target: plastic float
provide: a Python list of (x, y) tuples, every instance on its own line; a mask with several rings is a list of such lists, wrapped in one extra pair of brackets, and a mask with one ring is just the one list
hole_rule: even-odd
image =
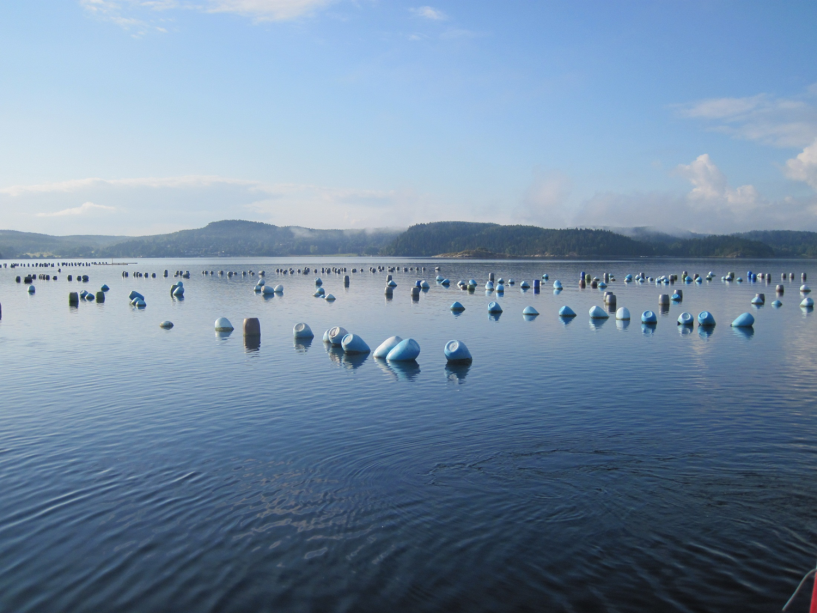
[(351, 333), (345, 335), (341, 341), (341, 345), (345, 353), (352, 353), (361, 354), (368, 353), (371, 351), (369, 347), (360, 336)]
[(560, 317), (568, 318), (572, 317), (576, 317), (576, 313), (568, 306), (564, 306), (560, 308), (558, 313)]
[(440, 275), (437, 275), (435, 279), (436, 281), (436, 282), (440, 283), (442, 282), (444, 278)]
[(259, 287), (263, 287), (265, 284), (265, 280), (260, 278), (259, 279), (256, 285)]
[(448, 287), (450, 284), (450, 280), (446, 278), (441, 282), (441, 285)]
[(549, 275), (546, 273), (545, 272), (542, 276), (543, 281), (544, 280), (548, 280), (549, 279)]
[(69, 306), (77, 306), (79, 303), (79, 294), (76, 292), (70, 292), (69, 295)]
[(100, 289), (101, 291), (105, 292), (109, 291), (110, 287), (105, 284), (103, 284)]
[(316, 297), (320, 297), (321, 298), (325, 296), (325, 290), (321, 287), (319, 287), (312, 296)]
[(625, 321), (629, 321), (631, 317), (628, 309), (624, 307), (620, 307), (616, 312), (616, 320)]
[(528, 306), (523, 309), (523, 315), (532, 316), (538, 316), (539, 312), (532, 306)]
[(486, 291), (493, 291), (494, 289), (494, 284), (492, 281), (488, 281), (487, 283), (486, 281), (485, 287)]
[(85, 300), (89, 301), (93, 301), (94, 299), (94, 294), (90, 293), (86, 293)]
[(600, 289), (604, 289), (607, 287), (607, 283), (606, 283), (603, 281), (602, 281), (598, 283), (598, 288)]
[(174, 327), (173, 323), (169, 321), (164, 321), (159, 324), (159, 328), (166, 329), (170, 329)]
[(135, 298), (132, 302), (131, 304), (135, 307), (139, 308), (143, 308), (147, 307), (145, 301), (141, 298)]
[(711, 313), (707, 311), (702, 311), (704, 312), (699, 313), (698, 318), (697, 318), (699, 326), (715, 326), (715, 320)]
[(505, 282), (501, 276), (497, 281), (497, 284), (504, 284)]
[(676, 292), (672, 294), (671, 299), (673, 302), (677, 302), (682, 300), (682, 296)]
[(459, 363), (472, 362), (472, 356), (466, 345), (460, 341), (456, 340), (452, 340), (447, 342), (444, 348), (444, 353), (448, 362)]
[(498, 283), (495, 289), (497, 293), (504, 293), (505, 288), (503, 283)]
[(420, 345), (413, 339), (409, 338), (399, 342), (387, 355), (386, 359), (390, 361), (413, 361), (420, 355)]
[(491, 302), (488, 306), (488, 312), (491, 313), (501, 313), (502, 309), (500, 305), (496, 302)]
[(315, 279), (315, 285), (318, 287), (322, 286), (322, 281), (319, 277)]
[(325, 300), (328, 302), (332, 302), (336, 300), (336, 299), (333, 294), (330, 293), (325, 296)]
[(103, 303), (105, 300), (105, 293), (101, 290), (96, 293), (96, 302), (99, 303)]
[(555, 280), (553, 284), (554, 289), (560, 290), (563, 289), (562, 283), (558, 280)]
[(283, 294), (284, 290), (284, 286), (279, 284), (275, 286), (274, 291), (277, 294)]
[(304, 323), (296, 323), (293, 329), (293, 338), (313, 338), (314, 334), (312, 330), (308, 324)]
[(144, 296), (138, 292), (134, 291), (131, 291), (128, 297), (129, 301), (131, 301), (136, 298), (140, 298), (144, 300)]
[(460, 302), (456, 301), (450, 306), (450, 310), (456, 312), (460, 312), (464, 310), (465, 310), (465, 308)]
[(530, 288), (530, 284), (526, 281), (522, 281), (520, 284), (520, 289), (528, 289)]
[(593, 306), (589, 311), (589, 315), (591, 319), (605, 319), (609, 318), (609, 314), (600, 307), (598, 306)]
[(633, 275), (631, 274), (627, 274), (624, 279), (624, 281), (628, 283), (633, 281)]
[(678, 317), (677, 324), (683, 326), (692, 326), (694, 323), (694, 318), (690, 313), (684, 312)]
[(244, 336), (254, 337), (255, 336), (260, 336), (261, 333), (260, 328), (260, 321), (256, 318), (245, 318), (243, 324), (243, 330)]
[(810, 297), (806, 297), (801, 301), (800, 306), (804, 308), (813, 308), (814, 304), (814, 300)]
[(755, 321), (753, 316), (749, 313), (744, 313), (739, 316), (732, 322), (731, 327), (752, 327)]
[(474, 287), (474, 289), (477, 285), (477, 283), (475, 279), (470, 279), (467, 284), (470, 287)]
[(658, 298), (658, 304), (661, 305), (669, 305), (670, 303), (670, 296), (666, 294), (660, 294)]
[(383, 359), (387, 358), (389, 352), (397, 346), (403, 339), (398, 336), (392, 336), (386, 340), (377, 347), (373, 353), (373, 357)]
[(216, 320), (214, 325), (215, 331), (220, 332), (232, 331), (234, 328), (230, 322), (227, 318), (221, 317)]
[(800, 287), (800, 292), (803, 293), (808, 293), (811, 291), (808, 285), (804, 284)]
[(515, 283), (514, 279), (510, 277), (507, 283), (509, 284), (507, 285), (513, 286)]
[(765, 304), (765, 299), (759, 294), (758, 294), (751, 300), (751, 304), (756, 305), (761, 305)]
[(30, 294), (34, 294), (36, 290), (35, 289), (34, 285), (29, 285), (27, 289), (27, 292)]
[(274, 295), (274, 288), (270, 286), (265, 286), (261, 289), (263, 290), (263, 295)]
[(776, 300), (771, 303), (771, 307), (778, 308), (782, 306), (782, 302), (780, 300)]
[(343, 339), (349, 332), (342, 327), (337, 326), (328, 330), (326, 337), (326, 340), (333, 345), (340, 345)]
[(653, 311), (647, 310), (642, 313), (641, 320), (642, 324), (657, 324), (657, 316)]
[(424, 290), (426, 290), (430, 289), (430, 286), (427, 281), (423, 280), (422, 280), (420, 284), (420, 288)]

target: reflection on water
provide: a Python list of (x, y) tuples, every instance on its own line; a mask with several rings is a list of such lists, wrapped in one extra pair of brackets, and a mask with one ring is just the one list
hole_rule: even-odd
[(215, 337), (217, 341), (223, 341), (229, 338), (233, 331), (229, 330), (230, 331), (215, 331)]
[(503, 313), (489, 313), (488, 316), (489, 321), (495, 322), (499, 321), (502, 314)]
[(751, 339), (755, 332), (753, 327), (732, 327), (733, 334), (744, 339)]
[(524, 312), (522, 316), (525, 321), (531, 322), (536, 320), (537, 316), (538, 315), (532, 314), (524, 314)]
[(384, 359), (374, 358), (373, 361), (379, 366), (382, 371), (395, 381), (410, 381), (416, 379), (421, 371), (419, 364), (415, 361), (405, 361), (391, 362)]
[(617, 329), (621, 330), (625, 330), (629, 327), (630, 323), (630, 320), (621, 320), (617, 319), (616, 321), (616, 325)]
[(590, 318), (589, 321), (590, 328), (593, 330), (600, 330), (607, 322), (610, 318)]
[(654, 334), (657, 328), (657, 324), (653, 323), (642, 323), (641, 325), (642, 335), (650, 336)]
[(471, 367), (471, 363), (447, 363), (444, 369), (449, 382), (464, 383), (467, 375)]
[(715, 330), (716, 326), (698, 326), (698, 333), (701, 338), (707, 339), (712, 336)]
[(658, 314), (662, 315), (666, 315), (669, 314), (670, 310), (670, 305), (666, 304), (660, 304), (657, 310)]
[(261, 343), (261, 335), (256, 334), (254, 335), (244, 335), (244, 347), (246, 353), (252, 353), (256, 352), (260, 349)]
[(346, 368), (354, 370), (362, 366), (366, 362), (369, 357), (369, 353), (343, 353), (341, 360), (341, 364)]
[(694, 330), (693, 326), (680, 325), (676, 324), (676, 326), (680, 335), (683, 336), (691, 335), (694, 331)]
[(293, 338), (293, 344), (296, 352), (301, 353), (306, 353), (311, 346), (314, 339), (312, 338)]

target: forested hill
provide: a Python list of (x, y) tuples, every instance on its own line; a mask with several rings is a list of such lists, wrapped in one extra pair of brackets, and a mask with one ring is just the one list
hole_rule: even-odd
[(98, 253), (101, 257), (179, 257), (202, 256), (279, 256), (345, 254), (374, 255), (403, 230), (384, 229), (380, 230), (315, 230), (297, 227), (281, 227), (265, 223), (235, 220), (212, 222), (203, 228), (128, 240), (101, 249)]
[(412, 226), (383, 249), (385, 255), (412, 256), (497, 254), (512, 257), (628, 257), (651, 256), (706, 257), (774, 257), (775, 251), (766, 244), (738, 236), (711, 236), (689, 239), (676, 239), (666, 234), (666, 243), (654, 239), (650, 242), (638, 241), (608, 230), (574, 229), (554, 230), (531, 226), (460, 222), (439, 222)]
[(817, 233), (806, 231), (765, 230), (748, 232), (736, 235), (745, 238), (762, 242), (774, 249), (776, 255), (780, 257), (817, 257)]

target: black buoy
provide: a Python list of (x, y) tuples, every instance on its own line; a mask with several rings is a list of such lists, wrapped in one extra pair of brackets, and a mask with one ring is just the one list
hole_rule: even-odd
[(77, 292), (70, 292), (69, 295), (69, 306), (77, 306), (79, 303), (79, 296)]

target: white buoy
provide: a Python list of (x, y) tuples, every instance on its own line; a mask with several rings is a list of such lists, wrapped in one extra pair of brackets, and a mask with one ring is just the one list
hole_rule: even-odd
[(233, 326), (227, 318), (222, 317), (215, 320), (215, 331), (220, 331), (225, 332), (234, 330)]
[(589, 310), (589, 315), (591, 319), (605, 319), (609, 318), (609, 314), (600, 307), (598, 306), (594, 306)]
[(304, 323), (297, 323), (293, 329), (293, 338), (313, 338), (314, 334), (312, 330), (308, 324)]
[(408, 338), (397, 344), (387, 355), (386, 359), (390, 361), (413, 361), (419, 356), (420, 350), (420, 346), (414, 339)]
[(274, 292), (277, 294), (283, 294), (284, 290), (284, 286), (279, 284), (274, 287)]
[(814, 306), (814, 302), (812, 298), (808, 297), (806, 297), (801, 301), (800, 306), (804, 308), (811, 308)]
[(373, 357), (378, 358), (384, 359), (388, 356), (389, 352), (397, 346), (403, 339), (398, 336), (392, 336), (379, 345), (373, 353)]
[(361, 337), (351, 333), (345, 335), (341, 341), (341, 345), (345, 353), (356, 353), (361, 354), (370, 352), (370, 348)]
[(623, 321), (629, 321), (631, 318), (629, 310), (625, 307), (620, 307), (616, 312), (616, 319)]
[(327, 334), (328, 338), (328, 342), (334, 345), (340, 345), (342, 341), (344, 336), (348, 334), (347, 330), (339, 326), (337, 326), (330, 329)]

